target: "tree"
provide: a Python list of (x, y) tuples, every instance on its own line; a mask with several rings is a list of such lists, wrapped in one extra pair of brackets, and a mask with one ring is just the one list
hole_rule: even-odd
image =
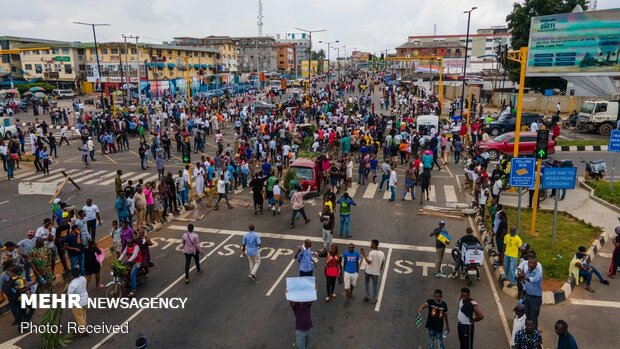
[[(514, 3), (512, 12), (506, 16), (506, 20), (509, 29), (512, 35), (511, 44), (513, 50), (519, 50), (521, 47), (528, 46), (531, 20), (532, 17), (542, 16), (563, 13), (567, 13), (572, 11), (576, 5), (580, 5), (585, 11), (590, 0), (524, 0), (523, 3)], [(565, 81), (560, 78), (527, 78), (525, 85), (536, 90), (543, 90), (549, 88), (565, 88)], [(518, 82), (520, 74), (520, 66), (517, 62), (507, 61), (503, 66), (508, 72), (508, 76), (511, 81)]]
[(317, 52), (318, 51), (312, 51), (312, 60), (324, 60), (326, 57), (326, 55), (323, 49), (321, 49)]

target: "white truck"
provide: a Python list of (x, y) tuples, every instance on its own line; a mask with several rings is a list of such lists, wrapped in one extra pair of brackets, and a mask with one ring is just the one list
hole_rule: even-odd
[(0, 116), (0, 139), (8, 139), (12, 138), (13, 135), (17, 135), (17, 130), (13, 117), (6, 116), (2, 116), (1, 118)]
[(584, 129), (590, 132), (595, 132), (604, 136), (609, 136), (612, 130), (616, 129), (617, 122), (620, 117), (620, 100), (613, 100), (609, 101), (603, 100), (588, 100), (583, 103), (579, 112), (576, 125), (578, 129)]

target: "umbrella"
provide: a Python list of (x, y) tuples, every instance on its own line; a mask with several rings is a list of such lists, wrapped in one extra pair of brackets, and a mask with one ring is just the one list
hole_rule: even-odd
[(19, 92), (15, 89), (10, 89), (5, 91), (7, 92), (5, 93), (9, 94), (18, 95), (19, 97)]
[(45, 89), (39, 86), (36, 86), (29, 89), (29, 91), (33, 93), (38, 92), (44, 92), (45, 90)]
[(30, 97), (34, 94), (32, 92), (28, 91), (27, 91), (21, 96), (24, 97)]
[(42, 92), (35, 92), (33, 96), (37, 98), (42, 98), (46, 96), (46, 94)]

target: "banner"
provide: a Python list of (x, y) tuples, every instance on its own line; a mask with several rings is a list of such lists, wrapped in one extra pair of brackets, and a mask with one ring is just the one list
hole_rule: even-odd
[(542, 76), (620, 76), (620, 9), (606, 10), (570, 13), (536, 17), (532, 17), (528, 49), (527, 77)]

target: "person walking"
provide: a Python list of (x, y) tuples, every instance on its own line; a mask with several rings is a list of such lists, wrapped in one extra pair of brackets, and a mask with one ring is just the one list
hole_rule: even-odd
[(466, 287), (462, 288), (460, 293), (459, 308), (457, 316), (458, 322), (458, 334), (460, 346), (460, 349), (473, 349), (474, 337), (474, 324), (485, 318), (478, 304), (470, 295), (470, 289)]
[(188, 224), (187, 228), (187, 232), (184, 233), (182, 238), (183, 250), (185, 257), (185, 282), (187, 285), (190, 281), (189, 275), (190, 265), (193, 257), (195, 263), (196, 269), (198, 274), (202, 273), (200, 266), (200, 262), (199, 257), (205, 254), (201, 249), (198, 235), (194, 231), (194, 224)]
[(431, 179), (431, 171), (426, 169), (422, 171), (422, 172), (419, 176), (420, 180), (419, 181), (421, 189), (420, 192), (420, 205), (422, 204), (426, 194), (426, 202), (430, 201)]
[[(442, 300), (442, 289), (436, 289), (433, 294), (433, 298), (428, 300), (417, 309), (417, 313), (420, 314), (425, 309), (429, 309), (425, 327), (427, 328), (429, 339), (429, 349), (435, 349), (435, 342), (439, 341), (439, 349), (445, 349), (444, 339), (443, 335), (449, 333), (448, 308), (447, 303)], [(445, 328), (443, 327), (445, 322)]]
[(388, 185), (391, 171), (391, 167), (387, 161), (384, 161), (382, 165), (381, 166), (381, 173), (382, 175), (378, 190), (382, 191), (383, 185), (386, 181)]
[(87, 290), (87, 282), (85, 277), (80, 272), (79, 268), (71, 268), (71, 275), (72, 279), (67, 288), (67, 294), (72, 295), (79, 295), (79, 307), (75, 306), (71, 308), (71, 311), (75, 321), (79, 327), (78, 332), (79, 330), (78, 336), (82, 337), (88, 334), (80, 331), (87, 325), (87, 308), (89, 296)]
[[(360, 250), (362, 258), (366, 261), (367, 265), (365, 272), (365, 288), (366, 296), (364, 301), (376, 304), (378, 300), (378, 283), (380, 274), (383, 269), (385, 260), (385, 255), (383, 251), (378, 250), (379, 240), (373, 239), (370, 246), (372, 250), (366, 255), (365, 249), (361, 248)], [(372, 299), (370, 294), (369, 281), (372, 280), (373, 290)]]
[(519, 250), (523, 243), (521, 239), (518, 235), (515, 227), (510, 227), (510, 233), (504, 236), (504, 261), (505, 273), (504, 277), (510, 281), (511, 285), (516, 284), (515, 272), (517, 265)]
[(402, 201), (404, 201), (408, 192), (410, 192), (412, 200), (415, 200), (415, 185), (416, 175), (415, 171), (414, 164), (413, 162), (410, 162), (409, 167), (407, 167), (405, 174), (405, 187), (402, 193)]
[(394, 167), (393, 169), (392, 167), (389, 178), (389, 183), (388, 183), (390, 190), (391, 193), (389, 201), (391, 202), (395, 201), (396, 189), (397, 183), (397, 179), (398, 177)]
[(341, 265), (342, 258), (338, 250), (338, 246), (335, 244), (331, 244), (326, 256), (326, 263), (325, 270), (326, 282), (327, 294), (325, 300), (326, 303), (329, 302), (336, 297), (335, 288), (336, 280), (340, 277), (342, 272)]
[(435, 237), (435, 246), (437, 257), (435, 265), (435, 277), (445, 276), (441, 269), (442, 262), (446, 247), (450, 242), (449, 235), (445, 229), (445, 221), (439, 221), (439, 226), (433, 230), (433, 232), (428, 236)]
[(115, 189), (116, 197), (120, 197), (119, 196), (122, 191), (122, 182), (123, 184), (122, 175), (122, 170), (117, 170), (117, 172), (115, 178)]
[(325, 251), (329, 250), (332, 243), (333, 230), (335, 223), (335, 217), (329, 205), (325, 205), (323, 211), (319, 214), (320, 220), (322, 224), (322, 232), (323, 246)]
[(224, 174), (220, 175), (220, 180), (217, 181), (217, 191), (218, 197), (216, 201), (214, 206), (214, 210), (219, 210), (219, 204), (222, 199), (224, 199), (225, 200), (227, 204), (229, 209), (233, 209), (228, 199), (228, 196), (226, 188), (226, 184), (224, 180)]
[(255, 226), (252, 224), (250, 224), (248, 229), (250, 230), (243, 236), (242, 241), (242, 256), (247, 256), (248, 259), (250, 272), (248, 276), (253, 280), (256, 281), (256, 274), (261, 262), (259, 251), (261, 244), (260, 236), (255, 232)]
[(309, 185), (303, 193), (300, 186), (297, 186), (295, 194), (294, 193), (291, 199), (292, 212), (291, 220), (289, 229), (295, 228), (295, 219), (298, 213), (300, 213), (304, 219), (306, 224), (311, 220), (306, 216), (304, 208), (304, 199), (303, 201), (304, 196), (310, 192), (311, 188)]
[(342, 264), (342, 268), (344, 272), (344, 281), (345, 293), (346, 297), (345, 300), (344, 307), (348, 307), (350, 305), (350, 301), (356, 299), (353, 295), (353, 290), (357, 281), (360, 263), (360, 257), (359, 253), (355, 249), (355, 244), (350, 243), (347, 251), (343, 253)]
[(92, 198), (87, 198), (85, 206), (81, 207), (85, 214), (85, 218), (87, 226), (87, 228), (92, 240), (96, 241), (96, 232), (97, 226), (101, 226), (101, 221), (100, 212), (98, 206), (93, 204)]
[(254, 213), (256, 216), (260, 210), (261, 215), (263, 212), (263, 199), (264, 201), (263, 195), (264, 181), (265, 183), (264, 176), (262, 179), (258, 173), (254, 173), (254, 178), (250, 181), (249, 185), (252, 189), (252, 193), (254, 208)]
[(313, 271), (315, 267), (315, 264), (312, 258), (312, 248), (311, 250), (312, 243), (310, 239), (306, 239), (303, 245), (299, 246), (293, 258), (298, 261), (299, 265), (299, 277), (306, 276), (313, 276)]
[(339, 236), (343, 238), (343, 232), (345, 238), (350, 238), (351, 236), (349, 232), (351, 206), (356, 206), (355, 201), (349, 196), (348, 192), (345, 191), (342, 197), (335, 202), (338, 204), (340, 209), (340, 232)]
[(298, 302), (288, 301), (295, 315), (296, 343), (296, 347), (299, 349), (305, 349), (308, 347), (310, 340), (310, 331), (313, 326), (311, 318), (311, 307), (313, 302)]

